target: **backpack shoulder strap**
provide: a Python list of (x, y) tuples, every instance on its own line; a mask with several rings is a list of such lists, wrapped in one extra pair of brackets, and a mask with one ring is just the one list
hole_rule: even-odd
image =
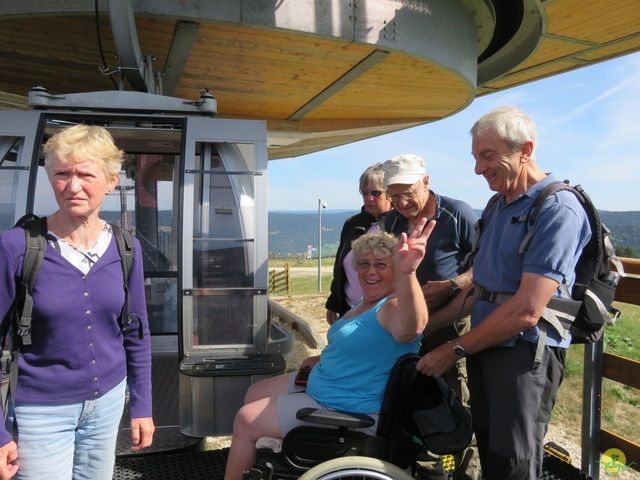
[(133, 258), (133, 251), (134, 245), (132, 236), (129, 231), (112, 224), (112, 228), (116, 241), (118, 249), (122, 262), (122, 266), (125, 289), (128, 290), (128, 283), (132, 268)]
[(46, 243), (47, 223), (46, 218), (33, 218), (24, 224), (25, 230), (26, 246), (22, 266), (21, 275), (17, 290), (21, 303), (17, 304), (17, 308), (21, 309), (16, 316), (18, 322), (15, 333), (20, 338), (20, 343), (14, 341), (14, 349), (22, 345), (31, 345), (31, 318), (33, 306), (33, 300), (31, 296), (35, 282), (43, 261), (46, 247)]
[[(131, 323), (132, 319), (130, 313), (130, 297), (128, 284), (132, 269), (133, 261), (133, 254), (134, 244), (132, 234), (127, 230), (112, 224), (112, 229), (116, 242), (119, 254), (121, 258), (123, 275), (123, 284), (125, 295), (125, 299), (118, 320), (120, 326), (121, 332), (125, 331)], [(139, 335), (142, 339), (143, 333), (142, 323), (140, 323), (139, 330)]]
[[(12, 407), (18, 379), (18, 356), (21, 345), (31, 345), (31, 330), (33, 303), (32, 293), (36, 279), (44, 259), (46, 246), (47, 222), (45, 217), (40, 218), (32, 214), (27, 214), (17, 221), (15, 226), (24, 227), (26, 244), (22, 265), (20, 278), (16, 286), (16, 297), (9, 313), (10, 317), (5, 324), (8, 332), (4, 332), (11, 355), (9, 367), (9, 385), (4, 407), (5, 416), (11, 421), (8, 412)], [(13, 422), (12, 431), (14, 426), (16, 422)]]
[(533, 234), (533, 228), (539, 214), (547, 198), (563, 190), (571, 191), (585, 208), (585, 201), (582, 196), (582, 192), (578, 192), (577, 187), (570, 186), (568, 180), (562, 182), (556, 181), (546, 186), (538, 195), (535, 199), (531, 208), (527, 214), (512, 219), (512, 223), (525, 223), (526, 234), (519, 248), (519, 253), (523, 254)]

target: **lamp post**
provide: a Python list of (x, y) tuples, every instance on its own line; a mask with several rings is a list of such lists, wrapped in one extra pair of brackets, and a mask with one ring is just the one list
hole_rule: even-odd
[(322, 291), (321, 266), (322, 251), (321, 242), (321, 209), (327, 208), (327, 204), (319, 198), (318, 203), (318, 290), (320, 294)]

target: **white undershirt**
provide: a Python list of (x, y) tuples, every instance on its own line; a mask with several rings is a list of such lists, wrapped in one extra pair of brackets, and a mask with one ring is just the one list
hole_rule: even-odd
[(104, 253), (110, 244), (112, 235), (112, 226), (104, 221), (104, 228), (95, 244), (87, 250), (83, 251), (66, 242), (54, 234), (50, 230), (48, 233), (48, 241), (65, 259), (85, 274), (87, 274), (91, 268)]

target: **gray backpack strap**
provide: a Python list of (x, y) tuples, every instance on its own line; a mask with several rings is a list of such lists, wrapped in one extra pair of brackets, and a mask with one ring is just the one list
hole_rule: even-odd
[(602, 225), (603, 230), (605, 230), (606, 234), (604, 237), (604, 246), (607, 257), (608, 255), (609, 261), (615, 266), (616, 270), (622, 277), (626, 276), (623, 265), (622, 264), (615, 253), (615, 249), (611, 241), (609, 229), (603, 224)]
[[(547, 336), (547, 329), (550, 325), (564, 340), (567, 336), (569, 328), (578, 312), (580, 306), (580, 302), (576, 302), (570, 299), (566, 299), (557, 297), (552, 297), (548, 304), (543, 310), (538, 323), (539, 330), (539, 334), (534, 361), (534, 368), (537, 368), (541, 363)], [(473, 295), (478, 299), (498, 304), (503, 304), (514, 296), (510, 294), (489, 291), (481, 287), (476, 286), (473, 290)]]

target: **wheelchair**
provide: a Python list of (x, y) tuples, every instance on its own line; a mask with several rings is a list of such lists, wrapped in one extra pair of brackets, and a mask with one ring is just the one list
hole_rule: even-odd
[[(309, 408), (302, 408), (296, 412), (296, 417), (309, 424), (292, 429), (281, 440), (263, 436), (257, 443), (257, 459), (255, 465), (245, 473), (244, 480), (329, 480), (346, 479), (408, 480), (414, 478), (417, 454), (424, 449), (440, 454), (460, 452), (471, 442), (471, 420), (469, 411), (462, 405), (442, 379), (417, 374), (416, 366), (419, 356), (410, 354), (400, 358), (392, 370), (386, 389), (375, 435), (353, 430), (375, 426), (375, 420), (367, 415)], [(416, 418), (416, 413), (425, 414), (420, 418)]]

